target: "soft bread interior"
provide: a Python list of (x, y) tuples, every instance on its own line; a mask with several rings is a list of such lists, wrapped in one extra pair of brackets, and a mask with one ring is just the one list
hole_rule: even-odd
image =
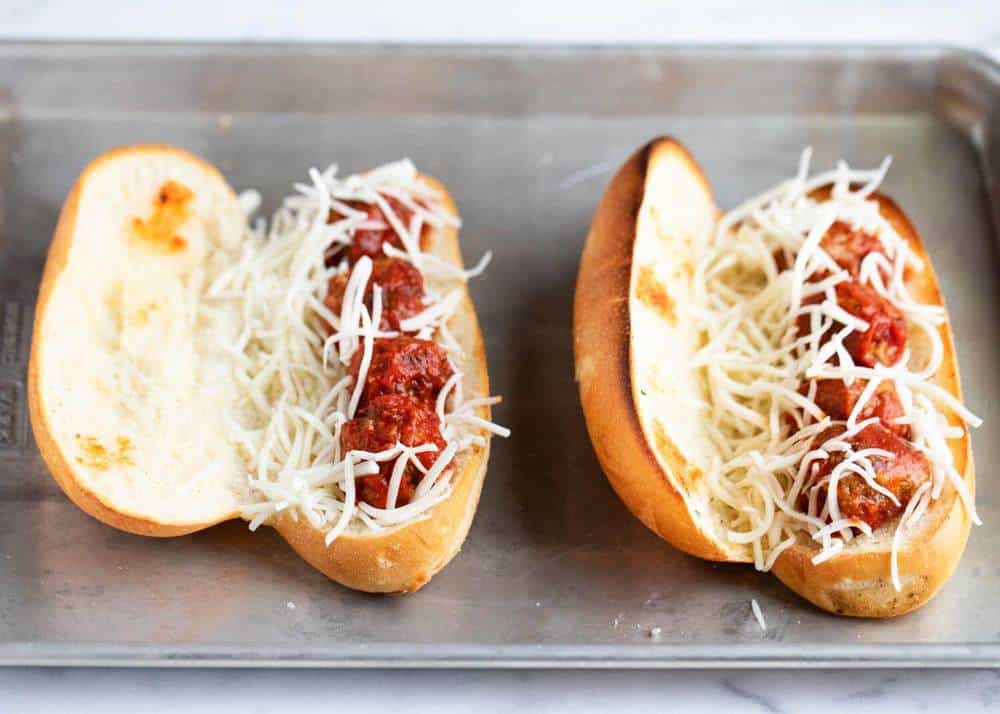
[(714, 232), (718, 214), (707, 182), (689, 154), (675, 142), (658, 142), (653, 147), (646, 172), (643, 198), (636, 221), (629, 294), (631, 378), (634, 404), (645, 439), (670, 485), (682, 496), (695, 525), (731, 560), (747, 560), (746, 551), (730, 545), (724, 536), (725, 524), (711, 507), (703, 475), (718, 452), (708, 437), (696, 405), (705, 398), (704, 386), (690, 367), (692, 357), (702, 344), (690, 312), (694, 299), (693, 275), (698, 255)]
[(245, 218), (232, 191), (218, 171), (192, 155), (171, 148), (150, 146), (124, 149), (102, 156), (83, 173), (65, 206), (48, 261), (39, 300), (31, 368), (33, 425), (54, 476), (126, 518), (178, 527), (208, 524), (235, 516), (245, 470), (228, 433), (225, 413), (236, 397), (225, 344), (232, 343), (239, 328), (238, 306), (202, 308), (200, 297), (215, 275), (234, 261), (245, 233)]

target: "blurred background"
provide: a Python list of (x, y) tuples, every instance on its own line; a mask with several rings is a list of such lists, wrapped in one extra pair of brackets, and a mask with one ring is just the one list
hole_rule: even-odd
[(608, 3), (589, 0), (506, 0), (502, 2), (465, 2), (450, 0), (344, 2), (340, 0), (287, 1), (255, 0), (232, 1), (176, 0), (167, 3), (61, 0), (6, 0), (0, 3), (0, 35), (12, 37), (220, 40), (284, 40), (288, 41), (554, 43), (846, 43), (941, 43), (1000, 48), (1000, 4), (994, 0), (955, 0), (933, 2), (909, 0), (841, 0), (832, 3), (819, 0), (762, 0), (739, 2), (732, 0), (617, 0)]

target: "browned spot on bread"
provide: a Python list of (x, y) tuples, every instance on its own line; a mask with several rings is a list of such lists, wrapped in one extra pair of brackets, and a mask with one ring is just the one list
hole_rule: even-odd
[(141, 327), (146, 325), (149, 321), (151, 310), (156, 308), (155, 304), (148, 306), (143, 306), (132, 312), (129, 316), (129, 322), (136, 327)]
[(152, 212), (147, 221), (137, 217), (132, 219), (131, 227), (135, 237), (153, 249), (168, 253), (176, 253), (184, 250), (187, 245), (187, 240), (177, 234), (177, 230), (183, 225), (190, 215), (190, 204), (194, 194), (189, 188), (176, 181), (168, 180), (161, 187), (154, 198)]
[(653, 420), (653, 427), (654, 445), (664, 463), (673, 465), (672, 474), (684, 491), (691, 492), (696, 484), (703, 476), (702, 472), (696, 467), (691, 465), (667, 434), (660, 420)]
[(641, 265), (637, 279), (636, 292), (638, 299), (658, 314), (665, 320), (672, 324), (676, 324), (676, 316), (674, 303), (667, 291), (655, 276), (652, 267)]
[(129, 438), (120, 436), (115, 439), (115, 445), (113, 449), (106, 446), (94, 436), (76, 434), (76, 439), (81, 452), (76, 459), (78, 463), (96, 470), (106, 471), (113, 465), (134, 466), (131, 456), (134, 446)]

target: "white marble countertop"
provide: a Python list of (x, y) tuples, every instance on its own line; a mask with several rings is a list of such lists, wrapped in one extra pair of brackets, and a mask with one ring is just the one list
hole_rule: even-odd
[(407, 712), (529, 712), (533, 714), (568, 711), (578, 714), (614, 711), (765, 713), (854, 714), (877, 711), (881, 714), (918, 711), (967, 713), (1000, 711), (1000, 671), (813, 671), (791, 672), (769, 671), (718, 672), (702, 671), (446, 671), (158, 670), (88, 670), (56, 668), (0, 670), (0, 711), (62, 714), (80, 707), (106, 714), (133, 713), (141, 700), (143, 712), (210, 712), (214, 714), (276, 712), (293, 703), (296, 711), (350, 711), (362, 708), (369, 714), (398, 714), (403, 706)]
[(832, 4), (821, 0), (756, 0), (752, 3), (729, 0), (676, 1), (620, 0), (606, 3), (565, 0), (505, 0), (501, 2), (475, 2), (448, 0), (346, 2), (342, 0), (255, 0), (206, 2), (202, 0), (176, 0), (166, 3), (116, 2), (112, 0), (5, 0), (0, 3), (0, 36), (23, 37), (231, 40), (458, 42), (550, 42), (589, 43), (625, 42), (758, 43), (944, 43), (981, 46), (1000, 46), (1000, 16), (995, 0), (840, 0)]
[[(671, 2), (635, 0), (595, 3), (566, 0), (507, 0), (501, 3), (474, 3), (449, 0), (350, 3), (333, 0), (303, 2), (178, 0), (157, 4), (103, 0), (0, 0), (0, 36), (9, 38), (348, 41), (435, 42), (552, 42), (585, 43), (625, 42), (746, 43), (944, 43), (982, 48), (1000, 58), (1000, 2), (961, 0), (943, 2), (844, 0), (834, 3), (785, 0)], [(1000, 711), (1000, 673), (993, 671), (689, 672), (471, 671), (381, 672), (14, 669), (0, 670), (0, 712), (66, 712), (83, 706), (107, 714), (134, 711), (139, 701), (144, 711), (270, 712), (292, 703), (322, 711), (365, 706), (367, 712), (430, 711), (565, 711), (648, 710), (754, 712), (853, 712), (956, 711)]]

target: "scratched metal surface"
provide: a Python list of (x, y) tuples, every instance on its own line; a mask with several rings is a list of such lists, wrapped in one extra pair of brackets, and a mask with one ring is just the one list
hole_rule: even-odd
[[(999, 70), (980, 58), (941, 50), (872, 49), (615, 49), (611, 50), (55, 45), (0, 45), (0, 662), (18, 663), (390, 666), (661, 666), (984, 665), (1000, 661), (1000, 512), (992, 467), (1000, 453), (997, 231), (989, 213), (1000, 207)], [(172, 142), (216, 161), (236, 187), (258, 187), (272, 205), (309, 167), (335, 160), (351, 171), (406, 154), (452, 187), (465, 221), (462, 241), (467, 260), (493, 248), (497, 260), (472, 288), (486, 336), (494, 390), (507, 398), (495, 416), (515, 430), (512, 440), (496, 442), (479, 513), (462, 554), (423, 591), (408, 597), (370, 597), (341, 589), (308, 567), (269, 531), (253, 535), (237, 522), (188, 537), (156, 541), (113, 531), (75, 509), (48, 478), (25, 424), (24, 384), (31, 311), (47, 244), (69, 185), (88, 159), (115, 145), (142, 141)], [(578, 405), (571, 356), (571, 300), (579, 252), (595, 205), (612, 171), (634, 147), (660, 132), (677, 135), (702, 159), (723, 207), (791, 173), (801, 147), (812, 143), (820, 166), (840, 157), (873, 166), (888, 152), (897, 158), (885, 188), (908, 210), (923, 233), (950, 302), (969, 405), (987, 420), (975, 436), (981, 516), (957, 575), (938, 598), (918, 613), (890, 622), (843, 621), (809, 608), (772, 578), (745, 567), (711, 565), (676, 553), (631, 518), (609, 488), (592, 454)], [(750, 616), (749, 599), (757, 597), (769, 624), (763, 634)]]

